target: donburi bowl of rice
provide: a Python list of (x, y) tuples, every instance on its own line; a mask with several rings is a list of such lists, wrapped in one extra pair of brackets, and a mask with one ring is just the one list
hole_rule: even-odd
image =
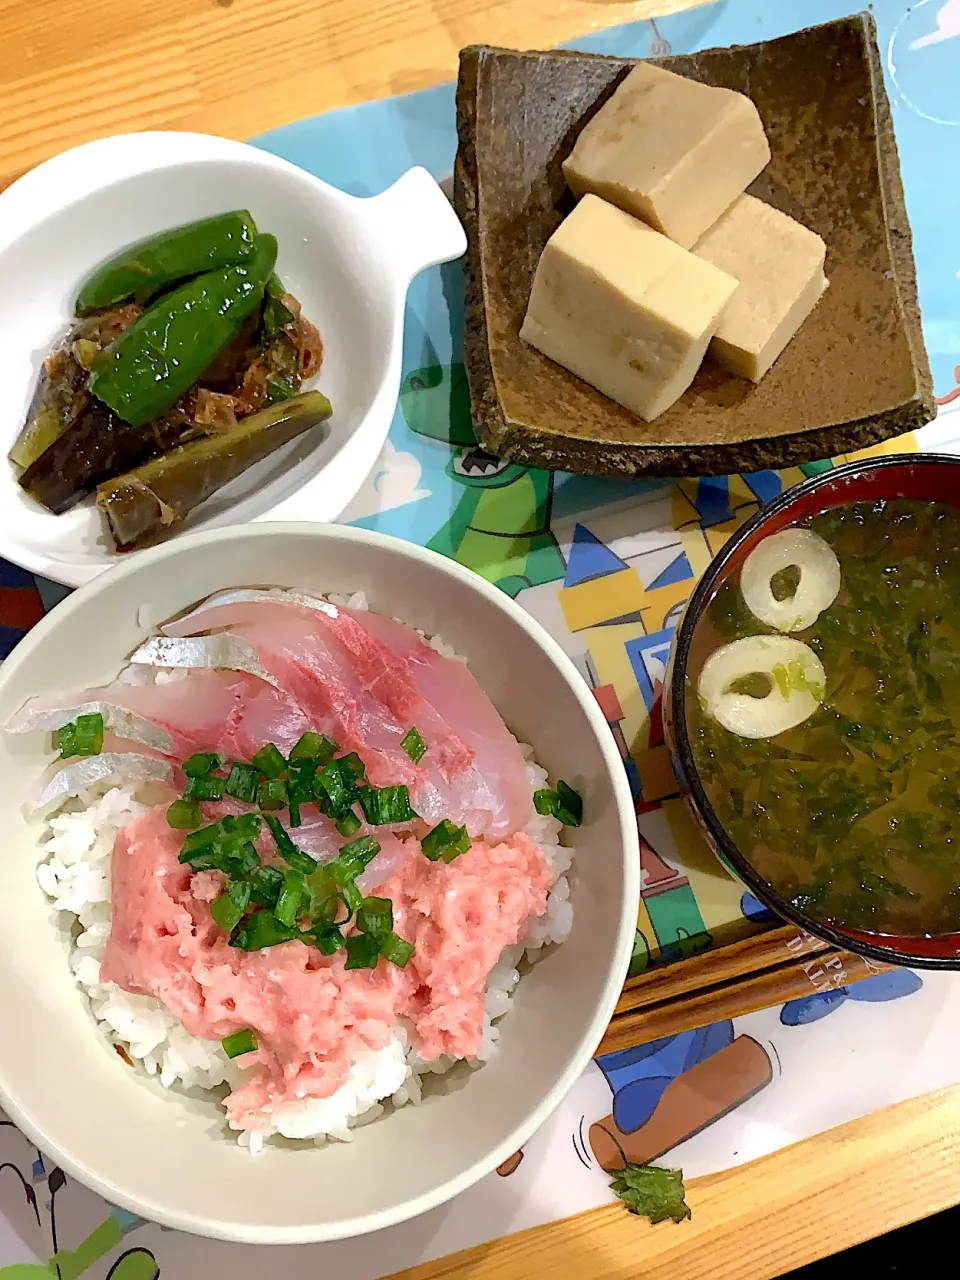
[[(0, 1104), (43, 1152), (108, 1200), (164, 1225), (221, 1238), (271, 1244), (334, 1240), (382, 1228), (430, 1209), (469, 1187), (521, 1147), (560, 1102), (597, 1048), (627, 972), (639, 897), (639, 846), (630, 790), (614, 740), (588, 686), (556, 644), (519, 606), (480, 578), (427, 550), (360, 529), (290, 523), (232, 528), (179, 538), (97, 578), (48, 614), (0, 669), (0, 798), (6, 818), (6, 927), (0, 933)], [(338, 916), (311, 914), (318, 882), (337, 884)], [(301, 810), (293, 795), (307, 755), (322, 752)]]

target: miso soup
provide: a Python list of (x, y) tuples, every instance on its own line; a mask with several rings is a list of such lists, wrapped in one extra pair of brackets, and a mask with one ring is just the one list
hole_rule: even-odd
[[(759, 587), (749, 562), (717, 591), (695, 631), (688, 668), (687, 719), (695, 762), (712, 808), (741, 853), (775, 889), (817, 919), (860, 930), (909, 936), (960, 931), (960, 512), (944, 504), (893, 499), (834, 508), (796, 526), (819, 536), (798, 541), (800, 562), (813, 549), (813, 566), (790, 563), (792, 540), (780, 556), (765, 555)], [(832, 598), (813, 620), (806, 616), (816, 594)], [(749, 586), (755, 606), (768, 618), (763, 622), (743, 598)], [(725, 648), (752, 636), (768, 640)]]

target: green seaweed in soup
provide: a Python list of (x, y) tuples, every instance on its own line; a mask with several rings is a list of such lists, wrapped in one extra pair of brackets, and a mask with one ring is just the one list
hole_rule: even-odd
[[(694, 757), (714, 812), (745, 857), (781, 894), (817, 918), (860, 930), (906, 935), (960, 931), (960, 512), (943, 504), (893, 500), (837, 507), (804, 523), (831, 545), (841, 565), (841, 594), (810, 628), (795, 635), (815, 650), (827, 674), (823, 705), (801, 725), (766, 740), (749, 740), (733, 734), (704, 712), (695, 693), (702, 664), (720, 645), (746, 636), (772, 633), (744, 605), (738, 582), (728, 582), (719, 589), (695, 632), (689, 665), (688, 720)], [(795, 587), (795, 579), (771, 583), (774, 594), (783, 599)]]

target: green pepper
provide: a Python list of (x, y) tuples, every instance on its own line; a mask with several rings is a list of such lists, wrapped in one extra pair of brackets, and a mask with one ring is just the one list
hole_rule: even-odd
[(251, 216), (245, 209), (195, 221), (146, 239), (122, 251), (99, 268), (83, 285), (76, 303), (76, 315), (83, 316), (133, 297), (142, 304), (170, 285), (198, 274), (247, 261), (253, 254), (257, 229)]
[(276, 261), (277, 241), (272, 235), (258, 235), (254, 253), (246, 262), (199, 275), (162, 298), (94, 359), (89, 385), (90, 392), (134, 428), (160, 417), (189, 388), (236, 335), (245, 320), (262, 302), (264, 287)]

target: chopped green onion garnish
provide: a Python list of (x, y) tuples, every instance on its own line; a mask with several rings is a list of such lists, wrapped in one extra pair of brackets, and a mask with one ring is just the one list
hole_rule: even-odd
[(281, 924), (288, 926), (294, 925), (300, 913), (302, 904), (306, 894), (306, 888), (303, 876), (298, 872), (291, 869), (283, 873), (283, 884), (274, 909), (274, 914)]
[(76, 722), (77, 729), (76, 736), (78, 754), (85, 755), (95, 755), (100, 753), (103, 745), (104, 729), (103, 716), (99, 713), (93, 713), (78, 716)]
[(365, 934), (357, 934), (346, 939), (346, 945), (347, 957), (344, 969), (375, 969), (380, 956), (379, 945), (375, 937)]
[(324, 813), (337, 819), (356, 801), (364, 771), (364, 764), (356, 753), (330, 761), (316, 776), (313, 783), (313, 796)]
[(310, 760), (316, 762), (318, 766), (323, 766), (331, 760), (337, 751), (337, 744), (321, 733), (307, 731), (301, 737), (290, 752), (289, 761)]
[(313, 781), (313, 796), (323, 812), (330, 816), (339, 816), (349, 804), (348, 795), (341, 775), (333, 761), (317, 773)]
[[(219, 825), (215, 823), (214, 827), (203, 828), (188, 835), (183, 844), (179, 858), (180, 863), (189, 864), (196, 870), (211, 869), (216, 865), (217, 853), (220, 848), (219, 835)], [(195, 837), (204, 836), (203, 841), (195, 841)]]
[(255, 846), (250, 842), (230, 840), (221, 838), (197, 849), (184, 849), (179, 856), (180, 863), (188, 863), (194, 871), (217, 869), (231, 877), (238, 878), (245, 877), (254, 871), (259, 864), (259, 856)]
[(205, 848), (191, 852), (181, 851), (179, 858), (180, 864), (188, 864), (194, 872), (219, 869), (220, 860), (215, 854), (216, 844), (210, 846), (209, 850)]
[(414, 763), (419, 763), (428, 748), (416, 727), (412, 727), (404, 737), (400, 745)]
[(380, 941), (380, 953), (385, 959), (401, 968), (405, 967), (414, 951), (414, 945), (400, 937), (392, 931)]
[(260, 859), (255, 845), (251, 842), (220, 841), (214, 847), (214, 865), (228, 875), (235, 878), (245, 878), (254, 872), (260, 865)]
[(537, 812), (543, 816), (554, 816), (554, 813), (557, 801), (557, 793), (550, 789), (540, 789), (534, 792), (534, 806)]
[(362, 824), (359, 818), (353, 810), (349, 808), (336, 822), (336, 828), (339, 834), (344, 837), (350, 837), (360, 830)]
[(284, 829), (280, 821), (272, 815), (265, 815), (265, 820), (271, 832), (279, 853), (289, 866), (303, 875), (307, 875), (316, 870), (318, 865), (317, 860), (297, 847)]
[(261, 866), (252, 872), (249, 882), (251, 889), (251, 900), (259, 906), (274, 908), (283, 884), (283, 873), (278, 868), (271, 866)]
[(262, 820), (259, 814), (251, 813), (237, 816), (227, 815), (219, 822), (222, 838), (243, 842), (249, 841), (254, 842), (261, 836)]
[(241, 762), (233, 762), (224, 789), (226, 795), (230, 796), (244, 803), (251, 804), (255, 802), (259, 783), (259, 771), (252, 766)]
[(346, 878), (343, 883), (340, 890), (340, 894), (350, 913), (357, 911), (363, 902), (363, 894), (357, 886), (352, 878)]
[(237, 880), (230, 883), (226, 890), (210, 906), (211, 916), (216, 924), (225, 932), (229, 934), (241, 921), (250, 902), (251, 894), (251, 886), (247, 883)]
[(228, 1058), (232, 1059), (257, 1050), (258, 1046), (258, 1039), (255, 1032), (249, 1027), (222, 1039), (221, 1044)]
[(410, 806), (408, 789), (404, 784), (376, 789), (368, 786), (360, 794), (360, 801), (367, 822), (373, 825), (384, 825), (414, 820), (417, 816)]
[(221, 765), (221, 758), (219, 754), (210, 752), (197, 753), (189, 757), (184, 763), (182, 767), (184, 774), (189, 778), (204, 777), (211, 773)]
[(286, 782), (278, 779), (269, 779), (259, 784), (257, 794), (257, 802), (260, 809), (275, 811), (287, 807), (289, 797)]
[(447, 863), (469, 850), (471, 842), (466, 826), (458, 826), (448, 819), (444, 819), (425, 836), (421, 845), (424, 855), (431, 861), (442, 860)]
[(291, 761), (288, 771), (288, 784), (290, 825), (295, 828), (301, 826), (300, 805), (313, 799), (313, 781), (317, 766), (316, 760), (308, 759), (304, 760)]
[(315, 760), (306, 759), (292, 761), (288, 769), (288, 785), (291, 796), (295, 796), (302, 801), (306, 801), (312, 797), (313, 787), (313, 779), (318, 766)]
[[(346, 904), (349, 913), (356, 911), (363, 901), (363, 894), (357, 887), (355, 883), (356, 867), (345, 865), (338, 859), (327, 863), (324, 869), (329, 875), (335, 888), (336, 895)], [(325, 911), (321, 907), (321, 915)]]
[(564, 826), (579, 827), (582, 821), (583, 805), (581, 796), (562, 780), (558, 782), (556, 791), (542, 789), (534, 792), (534, 806), (540, 815), (556, 817)]
[(561, 780), (557, 783), (557, 791), (559, 802), (556, 815), (565, 826), (579, 827), (582, 821), (583, 811), (583, 801), (579, 793)]
[(254, 844), (260, 833), (261, 820), (258, 814), (247, 814), (239, 817), (226, 816), (220, 821), (191, 833), (185, 838), (179, 858), (180, 863), (188, 863), (196, 870), (216, 868), (233, 873), (232, 861), (245, 866), (255, 867), (259, 861)]
[(184, 798), (208, 801), (221, 799), (224, 793), (226, 780), (222, 778), (213, 776), (194, 776), (188, 778), (184, 791)]
[(347, 907), (343, 894), (339, 889), (335, 889), (324, 896), (318, 893), (315, 896), (311, 888), (311, 902), (309, 912), (311, 920), (320, 926), (341, 925), (347, 923), (352, 913), (351, 909)]
[(341, 867), (347, 878), (353, 879), (361, 873), (372, 859), (380, 852), (381, 846), (374, 836), (368, 835), (341, 846), (339, 857), (330, 865), (332, 870), (335, 866)]
[(356, 926), (359, 931), (379, 939), (385, 938), (393, 930), (393, 921), (392, 902), (390, 898), (365, 897), (357, 911)]
[(306, 878), (306, 883), (310, 898), (308, 913), (313, 921), (328, 922), (334, 920), (336, 912), (327, 908), (328, 899), (332, 896), (338, 897), (340, 888), (339, 882), (329, 872), (330, 862), (320, 866)]
[(61, 758), (68, 758), (74, 756), (90, 756), (100, 754), (103, 745), (104, 727), (103, 716), (99, 713), (93, 713), (78, 716), (76, 720), (61, 727), (58, 733), (57, 741)]
[(269, 742), (252, 756), (252, 764), (268, 779), (278, 778), (286, 770), (287, 762), (275, 744)]
[(230, 940), (230, 945), (246, 951), (255, 951), (267, 948), (299, 937), (299, 932), (296, 927), (289, 927), (280, 923), (272, 912), (265, 910), (259, 910), (248, 916), (236, 929)]
[(349, 779), (358, 780), (365, 777), (365, 765), (357, 753), (353, 752), (339, 758), (335, 762), (346, 782)]
[(340, 929), (335, 926), (326, 926), (314, 930), (304, 937), (305, 941), (312, 939), (315, 945), (323, 955), (332, 955), (344, 946), (344, 940)]
[(181, 798), (171, 803), (167, 808), (166, 819), (169, 826), (174, 829), (192, 831), (201, 826), (203, 819), (202, 813), (199, 803), (195, 800), (187, 800)]
[(190, 833), (184, 840), (180, 861), (184, 862), (189, 860), (188, 855), (200, 851), (208, 846), (212, 846), (222, 834), (222, 829), (219, 822)]

